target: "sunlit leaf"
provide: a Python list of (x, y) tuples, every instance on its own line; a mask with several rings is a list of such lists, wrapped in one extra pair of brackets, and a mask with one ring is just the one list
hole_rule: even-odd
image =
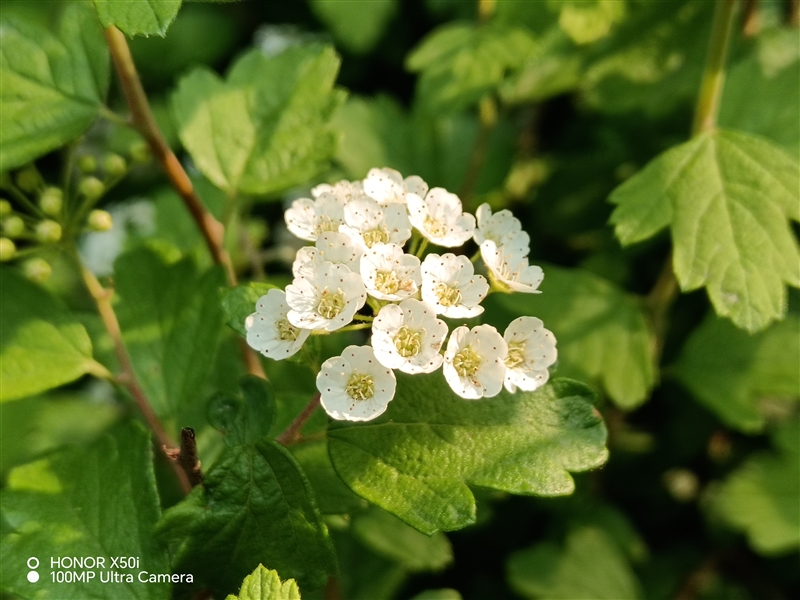
[(94, 0), (100, 21), (105, 28), (113, 24), (129, 36), (142, 35), (155, 35), (164, 36), (169, 26), (177, 14), (181, 6), (181, 0), (150, 0), (142, 1), (120, 0)]
[(356, 0), (311, 0), (310, 7), (316, 15), (331, 31), (337, 41), (344, 48), (352, 52), (360, 54), (365, 53), (372, 49), (382, 36), (389, 22), (396, 12), (397, 6), (397, 0), (374, 0), (367, 2)]
[(261, 564), (243, 580), (238, 596), (230, 595), (225, 600), (300, 600), (301, 596), (296, 583), (293, 579), (282, 581), (276, 571), (267, 569)]

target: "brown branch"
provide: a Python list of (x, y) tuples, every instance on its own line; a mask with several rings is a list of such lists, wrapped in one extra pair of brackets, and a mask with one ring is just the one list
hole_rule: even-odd
[[(101, 318), (114, 346), (114, 350), (122, 372), (117, 381), (128, 389), (136, 404), (155, 436), (159, 447), (165, 447), (172, 448), (174, 444), (149, 402), (145, 393), (137, 379), (127, 352), (123, 342), (118, 320), (115, 312), (111, 303), (112, 291), (103, 287), (92, 273), (79, 260), (79, 267), (86, 286), (96, 305)], [(175, 463), (171, 463), (184, 493), (188, 493), (192, 487), (186, 473)]]
[[(146, 140), (155, 158), (161, 165), (170, 182), (183, 200), (200, 230), (215, 263), (221, 265), (224, 269), (228, 285), (232, 287), (237, 284), (237, 277), (229, 255), (224, 246), (224, 226), (205, 207), (195, 191), (188, 175), (166, 142), (155, 120), (139, 77), (125, 35), (112, 24), (104, 32), (123, 92), (130, 110), (133, 124)], [(265, 373), (257, 356), (241, 337), (239, 341), (242, 356), (249, 373), (266, 379)]]
[(745, 0), (744, 15), (742, 22), (742, 32), (745, 37), (753, 37), (759, 33), (761, 25), (760, 13), (758, 9), (758, 0)]
[(181, 439), (180, 448), (175, 449), (164, 446), (162, 449), (169, 458), (177, 463), (185, 473), (192, 487), (194, 487), (203, 483), (203, 475), (201, 469), (201, 464), (198, 456), (196, 439), (194, 429), (186, 427), (181, 430)]
[(277, 437), (276, 441), (286, 446), (297, 442), (300, 437), (300, 430), (306, 422), (320, 405), (320, 393), (317, 393), (311, 400), (303, 410), (286, 429), (286, 430)]

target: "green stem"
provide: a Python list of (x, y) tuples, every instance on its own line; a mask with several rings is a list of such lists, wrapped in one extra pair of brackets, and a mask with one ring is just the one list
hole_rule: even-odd
[(21, 204), (32, 214), (42, 218), (46, 218), (46, 216), (40, 208), (30, 200), (27, 197), (23, 192), (16, 187), (13, 183), (9, 183), (5, 189)]
[(480, 248), (470, 259), (472, 263), (477, 263), (481, 256), (481, 253)]
[(352, 331), (370, 328), (372, 327), (372, 323), (356, 323), (341, 328), (335, 331), (338, 332), (343, 332)]
[(313, 414), (320, 405), (320, 393), (317, 393), (311, 400), (303, 410), (287, 428), (287, 429), (276, 438), (276, 441), (286, 446), (296, 442), (300, 436), (300, 430), (307, 421)]
[(116, 113), (109, 108), (103, 105), (101, 105), (99, 110), (100, 116), (104, 118), (109, 121), (121, 126), (135, 129), (135, 125), (131, 120), (120, 115)]
[(725, 66), (734, 18), (735, 6), (734, 0), (716, 0), (710, 41), (692, 128), (692, 137), (715, 127), (724, 84), (725, 72)]
[(428, 243), (428, 239), (424, 237), (423, 237), (421, 242), (415, 253), (415, 254), (418, 258), (422, 258), (423, 254), (427, 247)]
[(356, 314), (354, 316), (354, 320), (368, 322), (372, 322), (374, 318), (374, 317), (366, 315)]

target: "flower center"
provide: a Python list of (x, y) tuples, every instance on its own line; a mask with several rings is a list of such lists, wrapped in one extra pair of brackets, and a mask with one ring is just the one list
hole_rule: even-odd
[(394, 339), (395, 346), (399, 354), (405, 358), (413, 357), (419, 353), (421, 349), (421, 338), (422, 336), (420, 331), (412, 331), (406, 326), (402, 326), (398, 331)]
[(461, 303), (462, 297), (460, 292), (457, 288), (451, 287), (443, 283), (436, 284), (436, 286), (434, 291), (439, 300), (440, 304), (445, 307), (449, 307)]
[(440, 221), (429, 216), (426, 216), (424, 223), (424, 228), (431, 236), (435, 237), (440, 238), (445, 236), (447, 232), (447, 227)]
[(480, 356), (471, 346), (467, 346), (455, 355), (453, 359), (453, 366), (460, 377), (472, 377), (478, 371), (482, 361)]
[(394, 271), (377, 271), (375, 278), (375, 286), (376, 290), (384, 294), (395, 294), (400, 288), (401, 282)]
[(388, 229), (383, 225), (382, 227), (364, 232), (362, 235), (365, 245), (370, 248), (377, 243), (385, 243), (389, 241)]
[(333, 219), (329, 216), (325, 215), (319, 215), (317, 218), (317, 222), (316, 231), (317, 235), (327, 232), (338, 232), (341, 221)]
[(277, 322), (277, 328), (280, 339), (284, 341), (294, 341), (298, 338), (299, 328), (294, 327), (288, 320), (284, 318)]
[(326, 319), (333, 319), (343, 310), (346, 304), (345, 296), (341, 289), (337, 289), (336, 293), (331, 293), (327, 287), (323, 290), (317, 309), (319, 315)]
[(508, 355), (505, 360), (506, 368), (512, 369), (516, 368), (525, 363), (524, 342), (512, 342), (508, 344)]
[(348, 380), (345, 390), (349, 397), (356, 401), (369, 400), (374, 396), (374, 388), (375, 390), (374, 380), (372, 376), (365, 374), (353, 373)]

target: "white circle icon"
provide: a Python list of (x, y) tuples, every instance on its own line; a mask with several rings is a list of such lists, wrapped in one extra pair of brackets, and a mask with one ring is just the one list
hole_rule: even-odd
[[(37, 557), (30, 557), (27, 561), (27, 565), (29, 569), (37, 569), (40, 563)], [(32, 564), (33, 561), (36, 564)]]
[(30, 571), (27, 575), (27, 580), (31, 583), (35, 583), (39, 580), (39, 576), (38, 572), (34, 571)]

